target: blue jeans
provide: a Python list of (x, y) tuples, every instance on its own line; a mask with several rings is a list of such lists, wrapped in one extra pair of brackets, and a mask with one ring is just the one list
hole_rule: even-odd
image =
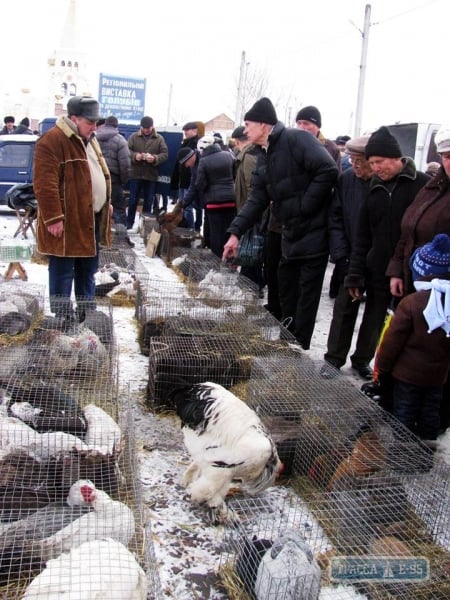
[(438, 435), (440, 427), (440, 407), (443, 395), (443, 386), (433, 386), (421, 387), (414, 385), (405, 383), (398, 380), (394, 379), (393, 398), (393, 414), (400, 422), (423, 439), (430, 440), (435, 440)]
[(129, 198), (128, 205), (127, 228), (131, 229), (134, 225), (135, 218), (138, 202), (142, 194), (144, 202), (143, 205), (143, 213), (151, 213), (152, 211), (156, 187), (156, 182), (142, 179), (130, 179), (129, 184), (130, 195)]
[(95, 223), (96, 255), (91, 257), (62, 257), (50, 255), (48, 268), (49, 276), (49, 291), (51, 311), (57, 316), (67, 316), (73, 313), (71, 298), (73, 284), (78, 307), (79, 317), (83, 316), (88, 307), (95, 310), (95, 274), (98, 270), (99, 262), (99, 221), (96, 215)]
[(75, 296), (77, 300), (78, 308), (82, 305), (86, 304), (91, 305), (95, 310), (95, 278), (94, 276), (98, 269), (98, 253), (96, 256), (81, 258), (49, 256), (49, 289), (51, 310), (58, 316), (66, 316), (72, 313), (71, 295), (73, 283), (75, 288)]

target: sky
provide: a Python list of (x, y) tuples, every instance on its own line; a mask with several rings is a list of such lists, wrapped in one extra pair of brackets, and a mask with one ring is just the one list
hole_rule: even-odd
[[(146, 111), (159, 125), (182, 124), (189, 120), (209, 120), (222, 113), (235, 119), (242, 52), (245, 56), (247, 81), (259, 81), (261, 93), (270, 97), (276, 106), (278, 118), (291, 126), (301, 106), (313, 104), (322, 112), (322, 129), (327, 137), (353, 132), (360, 74), (365, 8), (371, 6), (367, 43), (367, 55), (361, 127), (363, 133), (384, 124), (415, 121), (449, 123), (450, 80), (446, 61), (450, 3), (446, 0), (374, 0), (369, 4), (363, 0), (319, 1), (312, 2), (229, 0), (221, 4), (205, 0), (152, 2), (145, 0), (129, 0), (123, 5), (104, 0), (77, 0), (81, 43), (88, 56), (95, 95), (99, 72), (147, 79)], [(1, 56), (12, 56), (9, 62), (1, 61), (0, 107), (6, 95), (26, 87), (34, 97), (47, 85), (47, 60), (59, 46), (69, 0), (18, 0), (6, 2), (10, 3), (11, 26), (2, 28), (0, 43)]]

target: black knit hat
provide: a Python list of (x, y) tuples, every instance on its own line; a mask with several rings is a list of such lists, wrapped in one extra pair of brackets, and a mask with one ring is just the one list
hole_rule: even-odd
[(192, 148), (186, 147), (182, 147), (177, 153), (177, 157), (176, 155), (177, 162), (178, 162), (182, 165), (190, 158), (195, 154), (195, 152)]
[(277, 117), (275, 109), (270, 99), (266, 97), (263, 97), (255, 102), (248, 112), (244, 115), (244, 121), (250, 121), (260, 123), (264, 123), (274, 125), (277, 123)]
[(372, 156), (378, 156), (388, 158), (401, 158), (402, 154), (401, 148), (396, 138), (392, 135), (387, 127), (382, 126), (370, 136), (365, 149), (365, 156), (368, 160)]
[(309, 121), (316, 125), (320, 128), (322, 126), (321, 115), (320, 111), (314, 106), (306, 106), (299, 110), (296, 117), (296, 121), (302, 120)]

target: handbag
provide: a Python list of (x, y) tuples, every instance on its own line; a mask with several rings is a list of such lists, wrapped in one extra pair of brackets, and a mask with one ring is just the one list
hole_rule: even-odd
[(237, 266), (254, 267), (262, 265), (264, 253), (264, 235), (262, 234), (258, 225), (254, 225), (243, 234), (240, 239), (237, 256), (234, 261)]

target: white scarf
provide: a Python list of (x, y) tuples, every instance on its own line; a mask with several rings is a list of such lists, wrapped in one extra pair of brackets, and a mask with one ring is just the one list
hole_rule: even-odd
[(445, 331), (447, 337), (450, 337), (450, 281), (435, 278), (431, 282), (425, 281), (415, 281), (414, 285), (417, 291), (424, 290), (431, 290), (429, 300), (427, 305), (423, 312), (426, 321), (428, 326), (428, 334), (440, 327)]

